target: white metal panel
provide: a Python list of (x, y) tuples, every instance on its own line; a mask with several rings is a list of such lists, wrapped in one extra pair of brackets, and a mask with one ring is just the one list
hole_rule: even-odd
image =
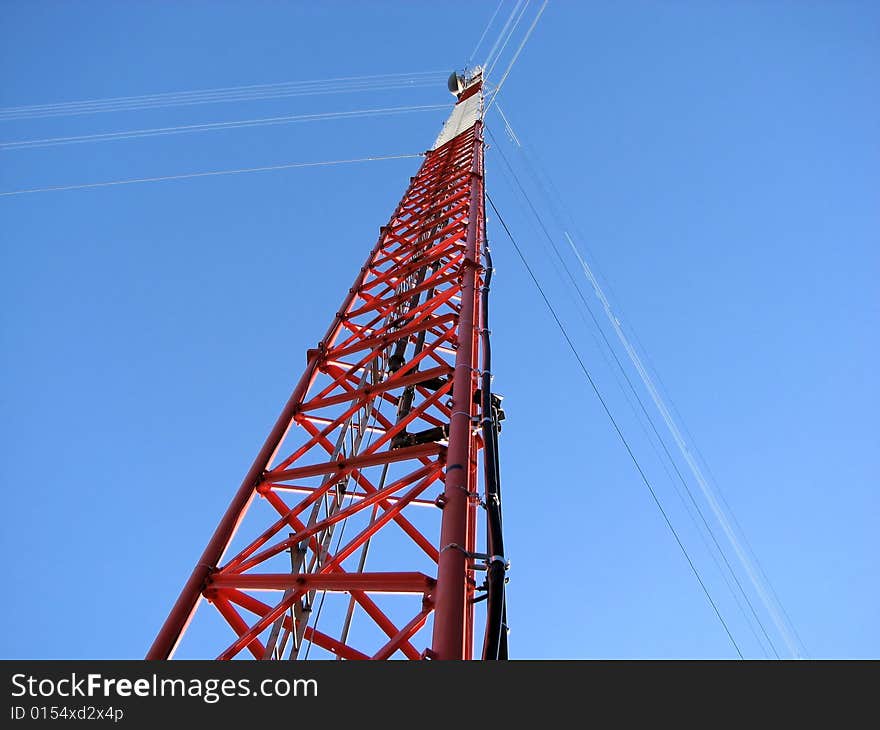
[(436, 149), (460, 134), (470, 129), (480, 118), (482, 110), (482, 92), (474, 94), (456, 105), (443, 127), (440, 134), (431, 149)]

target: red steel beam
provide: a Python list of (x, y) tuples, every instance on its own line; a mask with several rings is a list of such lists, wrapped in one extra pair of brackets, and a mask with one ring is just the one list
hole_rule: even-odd
[(354, 470), (386, 463), (392, 463), (406, 460), (421, 456), (431, 456), (445, 452), (445, 447), (436, 443), (428, 443), (420, 445), (396, 449), (389, 453), (375, 454), (327, 462), (284, 470), (279, 472), (273, 471), (266, 472), (265, 479), (273, 481), (283, 481), (319, 475), (334, 472), (340, 477)]
[(471, 172), (470, 216), (467, 231), (467, 244), (461, 285), (461, 309), (458, 327), (458, 348), (456, 352), (452, 410), (447, 451), (445, 497), (442, 516), (432, 651), (436, 659), (463, 659), (465, 655), (467, 597), (466, 582), (469, 496), (472, 490), (469, 481), (470, 463), (475, 446), (472, 434), (473, 398), (477, 360), (474, 345), (475, 312), (477, 304), (477, 280), (480, 269), (479, 234), (483, 199), (482, 160), (482, 123), (477, 121)]
[(381, 247), (383, 239), (380, 235), (323, 338), (318, 349), (309, 353), (307, 367), (293, 391), (213, 534), (147, 654), (145, 659), (167, 659), (171, 657), (197, 606), (206, 579), (215, 566), (219, 564), (225, 551), (233, 537), (242, 517), (255, 493), (255, 488), (274, 457), (293, 419), (295, 413), (316, 374), (316, 367), (324, 350), (331, 346), (339, 331), (344, 315), (352, 306), (357, 292), (369, 270), (369, 264)]
[(433, 578), (419, 572), (383, 572), (381, 573), (344, 573), (298, 574), (284, 573), (262, 574), (239, 574), (227, 573), (215, 574), (209, 579), (208, 586), (219, 588), (230, 587), (255, 590), (276, 590), (295, 589), (302, 592), (310, 590), (324, 590), (332, 592), (348, 592), (355, 591), (389, 593), (428, 593), (433, 589), (436, 582)]
[[(204, 595), (235, 632), (237, 639), (218, 655), (228, 660), (246, 649), (257, 658), (266, 658), (280, 625), (343, 659), (387, 659), (399, 651), (410, 660), (423, 657), (412, 641), (434, 611), (431, 658), (471, 658), (473, 641), (473, 555), (476, 533), (476, 455), (482, 444), (472, 429), (478, 349), (480, 261), (484, 214), (482, 122), (478, 122), (432, 149), (380, 235), (319, 345), (308, 352), (305, 370), (213, 534), (147, 654), (147, 659), (170, 659)], [(340, 639), (307, 625), (309, 605), (317, 591), (348, 594), (388, 639), (384, 645), (363, 651), (351, 644), (343, 628)], [(403, 569), (364, 572), (363, 559), (355, 571), (346, 562), (394, 523), (408, 536), (407, 549), (418, 548), (437, 565), (436, 577), (405, 569), (423, 565), (424, 555), (383, 554), (385, 560), (401, 560)], [(225, 566), (220, 564), (257, 492), (280, 515), (249, 534), (258, 535)], [(423, 596), (421, 611), (400, 629), (367, 594), (403, 593)], [(439, 506), (436, 534), (414, 526), (404, 510), (411, 504)], [(377, 505), (368, 524), (359, 523), (354, 533), (331, 543), (332, 529), (371, 505)], [(278, 605), (268, 606), (241, 591), (284, 591)], [(291, 552), (291, 573), (258, 573), (278, 567), (269, 560), (285, 551)], [(435, 503), (423, 498), (423, 492), (438, 480), (444, 480), (442, 497)], [(260, 637), (274, 622), (275, 627), (265, 647)], [(256, 614), (256, 618), (241, 616), (232, 603)], [(478, 79), (460, 101), (481, 87)], [(368, 471), (383, 466), (381, 479)], [(292, 537), (279, 534), (287, 527), (293, 529)], [(390, 467), (392, 484), (384, 483)], [(300, 496), (282, 497), (274, 490)]]

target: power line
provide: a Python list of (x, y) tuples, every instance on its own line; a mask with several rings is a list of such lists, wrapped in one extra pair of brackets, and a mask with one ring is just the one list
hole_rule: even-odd
[(532, 34), (548, 3), (548, 0), (544, 1), (532, 23), (521, 42), (503, 75), (496, 86), (493, 94), (486, 108), (485, 113), (488, 113), (508, 76), (512, 68)]
[(170, 103), (153, 103), (135, 104), (116, 107), (102, 107), (69, 111), (61, 111), (36, 114), (0, 117), (0, 121), (11, 121), (23, 119), (50, 118), (112, 112), (149, 111), (158, 109), (216, 103), (267, 101), (275, 99), (311, 96), (321, 96), (359, 92), (373, 92), (391, 90), (407, 90), (421, 88), (436, 88), (440, 79), (433, 79), (404, 83), (360, 85), (341, 87), (327, 87), (286, 90), (253, 94), (226, 95), (214, 98), (200, 98)]
[[(758, 616), (747, 594), (743, 588), (727, 557), (726, 553), (722, 550), (714, 533), (698, 505), (688, 485), (675, 462), (672, 458), (664, 441), (660, 439), (661, 443), (687, 493), (708, 531), (716, 547), (719, 551), (738, 588), (745, 599), (748, 606), (776, 658), (780, 658), (776, 648), (763, 623)], [(586, 263), (576, 248), (567, 231), (565, 236), (584, 270), (589, 272), (590, 280), (596, 290), (597, 295), (605, 306), (607, 301), (599, 288), (596, 280)], [(651, 424), (657, 431), (652, 419)], [(619, 324), (615, 329), (619, 333)], [(641, 377), (643, 371), (638, 368)]]
[(623, 346), (665, 423), (672, 437), (738, 558), (783, 639), (795, 657), (798, 653), (797, 647), (784, 623), (773, 605), (723, 510), (717, 500), (701, 469), (691, 453), (683, 436), (652, 379), (637, 353), (623, 331), (598, 281), (589, 266), (579, 253), (569, 236), (569, 241), (587, 277), (590, 281), (617, 336)]
[[(708, 476), (711, 480), (736, 528), (765, 583), (768, 587), (776, 603), (780, 608), (785, 619), (788, 623), (806, 658), (810, 658), (810, 654), (797, 629), (796, 625), (792, 620), (765, 571), (758, 556), (752, 547), (745, 532), (739, 522), (735, 513), (730, 506), (709, 464), (702, 454), (697, 444), (684, 423), (680, 413), (667, 393), (667, 398), (674, 412), (683, 426), (698, 457), (706, 468)], [(665, 388), (655, 368), (655, 375), (660, 382), (661, 387)]]
[(469, 66), (480, 47), (503, 4), (504, 0), (500, 0), (495, 10), (484, 29), (476, 45), (467, 60), (467, 65)]
[[(789, 624), (796, 636), (796, 631), (777, 595), (776, 600), (786, 617), (788, 625), (783, 621), (765, 590), (765, 583), (776, 594), (762, 570), (764, 582), (756, 574), (755, 569), (744, 550), (724, 511), (715, 498), (713, 491), (701, 469), (688, 448), (687, 444), (656, 386), (638, 354), (623, 331), (620, 319), (614, 312), (597, 278), (566, 231), (566, 236), (571, 247), (603, 308), (605, 314), (665, 423), (683, 458), (744, 570), (780, 635), (794, 656), (799, 655), (796, 643), (788, 629)], [(751, 602), (731, 567), (731, 572), (775, 655), (779, 656), (762, 623), (755, 612)], [(508, 129), (512, 132), (509, 121), (501, 114)], [(718, 546), (724, 560), (730, 566), (725, 554)], [(717, 545), (713, 532), (710, 528), (710, 534)], [(690, 490), (685, 483), (685, 487), (693, 500)]]
[(110, 97), (102, 99), (0, 108), (0, 120), (7, 120), (133, 110), (218, 102), (260, 100), (275, 97), (382, 90), (386, 88), (402, 88), (432, 84), (443, 76), (443, 72), (417, 72), (406, 74), (394, 74), (294, 82), (285, 82), (193, 91), (122, 97)]
[(744, 544), (750, 556), (753, 560), (763, 580), (781, 611), (795, 638), (803, 651), (805, 657), (809, 658), (810, 654), (787, 610), (777, 593), (758, 556), (752, 546), (735, 513), (728, 502), (709, 463), (702, 453), (697, 443), (670, 394), (659, 372), (652, 362), (635, 329), (629, 323), (628, 327), (647, 362), (647, 368), (653, 375), (659, 385), (659, 389), (670, 406), (673, 414), (681, 425), (697, 457), (705, 468), (707, 476), (711, 481)]
[[(581, 303), (588, 313), (605, 346), (612, 356), (620, 372), (623, 376), (661, 447), (716, 548), (775, 656), (779, 658), (778, 653), (761, 620), (741, 584), (717, 538), (699, 506), (688, 484), (670, 453), (632, 382), (586, 299), (543, 220), (514, 170), (496, 141), (492, 132), (488, 130), (489, 135), (499, 155), (531, 212), (537, 221), (554, 254), (562, 266), (568, 279), (569, 284), (576, 293)], [(720, 565), (708, 545), (706, 546), (729, 588), (733, 591)], [(735, 602), (742, 612), (747, 624), (751, 625), (735, 593), (733, 593)], [(668, 475), (680, 498), (684, 499), (667, 470)], [(502, 116), (510, 131), (516, 139), (516, 136), (502, 112)], [(699, 526), (685, 503), (687, 509), (699, 533)], [(583, 264), (581, 257), (575, 249), (575, 254)], [(572, 243), (566, 231), (565, 237)], [(660, 461), (665, 464), (658, 453)]]
[(0, 196), (11, 196), (35, 193), (51, 192), (132, 184), (204, 177), (300, 168), (332, 166), (354, 163), (415, 158), (423, 156), (423, 153), (410, 153), (356, 158), (313, 162), (300, 162), (258, 167), (214, 171), (210, 171), (144, 178), (118, 180), (93, 183), (37, 188), (0, 192)]
[[(664, 471), (696, 530), (713, 563), (721, 575), (749, 629), (764, 656), (769, 656), (767, 651), (747, 615), (734, 588), (700, 526), (693, 508), (677, 485), (667, 463), (671, 463), (673, 468), (681, 480), (680, 472), (665, 445), (643, 402), (599, 322), (596, 316), (576, 284), (572, 287), (576, 290), (582, 306), (575, 305), (581, 318), (588, 327), (592, 323), (591, 335), (606, 363), (612, 371), (616, 383)], [(530, 202), (516, 175), (498, 146), (492, 146), (498, 151), (528, 204)], [(505, 121), (507, 131), (517, 146), (521, 145), (515, 133), (503, 114), (500, 104), (494, 105)], [(570, 281), (573, 281), (573, 277), (551, 237), (550, 241), (557, 259), (561, 262)], [(563, 276), (552, 257), (550, 260), (561, 280)], [(666, 456), (665, 461), (655, 441), (659, 441)], [(547, 230), (539, 216), (538, 221), (547, 236)], [(654, 439), (645, 424), (646, 420), (649, 425)], [(641, 414), (636, 408), (633, 397), (638, 404)], [(584, 315), (584, 310), (589, 316), (589, 321)], [(487, 127), (490, 137), (495, 138)], [(706, 519), (700, 514), (704, 524)], [(624, 381), (628, 389), (624, 388)]]
[(503, 52), (516, 30), (529, 6), (530, 0), (526, 0), (505, 38), (501, 46), (498, 50), (491, 63), (486, 71), (486, 76), (489, 76), (500, 58)]
[(87, 100), (53, 103), (38, 105), (16, 106), (0, 108), (0, 113), (13, 113), (44, 110), (59, 107), (68, 107), (87, 106), (99, 104), (128, 103), (164, 100), (174, 100), (180, 98), (212, 94), (245, 92), (249, 90), (262, 90), (281, 87), (300, 86), (324, 86), (338, 84), (372, 82), (397, 78), (408, 78), (420, 76), (436, 76), (443, 75), (444, 71), (398, 73), (297, 81), (235, 86), (177, 92), (167, 92), (145, 95), (110, 97)]
[(743, 656), (724, 619), (709, 592), (688, 552), (671, 522), (656, 493), (596, 384), (559, 317), (516, 241), (490, 196), (487, 193), (487, 198), (518, 255), (569, 347), (624, 447), (680, 549), (739, 657)]
[(512, 23), (523, 1), (524, 0), (517, 0), (517, 1), (490, 50), (483, 64), (483, 68), (486, 69), (493, 57), (502, 39), (506, 37), (510, 24)]
[(74, 136), (14, 141), (0, 143), (0, 150), (16, 150), (90, 142), (98, 142), (227, 129), (285, 124), (299, 122), (309, 122), (351, 118), (358, 118), (440, 110), (448, 108), (448, 104), (366, 109), (338, 112), (330, 112), (230, 121), (122, 131)]

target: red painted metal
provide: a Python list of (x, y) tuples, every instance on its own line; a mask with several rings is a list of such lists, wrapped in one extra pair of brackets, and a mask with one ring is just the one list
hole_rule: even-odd
[[(309, 651), (349, 659), (423, 658), (472, 659), (474, 639), (475, 552), (478, 508), (477, 459), (482, 443), (474, 426), (479, 355), (481, 259), (484, 212), (482, 123), (478, 121), (429, 153), (366, 260), (323, 339), (307, 356), (307, 367), (148, 652), (147, 659), (171, 658), (205, 597), (230, 628), (229, 638), (214, 653), (225, 660), (246, 652), (256, 658), (302, 658)], [(481, 92), (479, 79), (462, 91), (460, 101)]]
[[(475, 454), (474, 417), (474, 396), (477, 386), (475, 336), (475, 315), (478, 309), (477, 278), (480, 265), (477, 239), (481, 230), (482, 216), (466, 232), (465, 257), (461, 264), (462, 274), (458, 346), (456, 354), (444, 496), (445, 500), (441, 529), (433, 638), (433, 651), (437, 659), (462, 659), (466, 654), (465, 644), (467, 616), (468, 583), (473, 581), (472, 571), (468, 570), (468, 533), (469, 503), (480, 501), (475, 485), (471, 480), (471, 460)], [(477, 122), (470, 173), (470, 210), (479, 211), (483, 199), (481, 141), (481, 123)]]

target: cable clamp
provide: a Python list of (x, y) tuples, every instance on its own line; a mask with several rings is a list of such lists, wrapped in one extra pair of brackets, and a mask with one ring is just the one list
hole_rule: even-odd
[(463, 554), (469, 559), (486, 561), (489, 556), (484, 553), (479, 553), (467, 551), (465, 548), (455, 543), (449, 543), (440, 550), (440, 554), (448, 550), (453, 549), (457, 550)]
[[(479, 502), (480, 496), (479, 492), (474, 491), (469, 491), (465, 486), (455, 485), (455, 488), (461, 491), (470, 499), (475, 499)], [(452, 470), (463, 470), (464, 466), (460, 464), (447, 465), (445, 470), (447, 479), (448, 479)], [(442, 509), (445, 505), (447, 500), (443, 492), (435, 501), (435, 504)]]
[(441, 548), (440, 552), (441, 554), (446, 551), (452, 549), (458, 550), (464, 554), (464, 555), (469, 557), (470, 555), (464, 548), (456, 543), (450, 543), (445, 546)]
[(475, 415), (473, 417), (469, 412), (459, 411), (455, 411), (450, 414), (450, 421), (453, 416), (458, 415), (466, 415), (472, 426), (475, 432), (478, 430), (479, 422), (479, 417)]
[[(472, 552), (455, 543), (450, 543), (440, 550), (441, 553), (450, 549), (454, 549), (459, 551), (464, 554), (466, 558), (473, 560), (480, 560), (487, 566), (499, 563), (504, 566), (505, 571), (509, 569), (509, 562), (501, 555), (489, 555), (488, 553)], [(485, 568), (474, 566), (477, 569), (483, 570)]]

